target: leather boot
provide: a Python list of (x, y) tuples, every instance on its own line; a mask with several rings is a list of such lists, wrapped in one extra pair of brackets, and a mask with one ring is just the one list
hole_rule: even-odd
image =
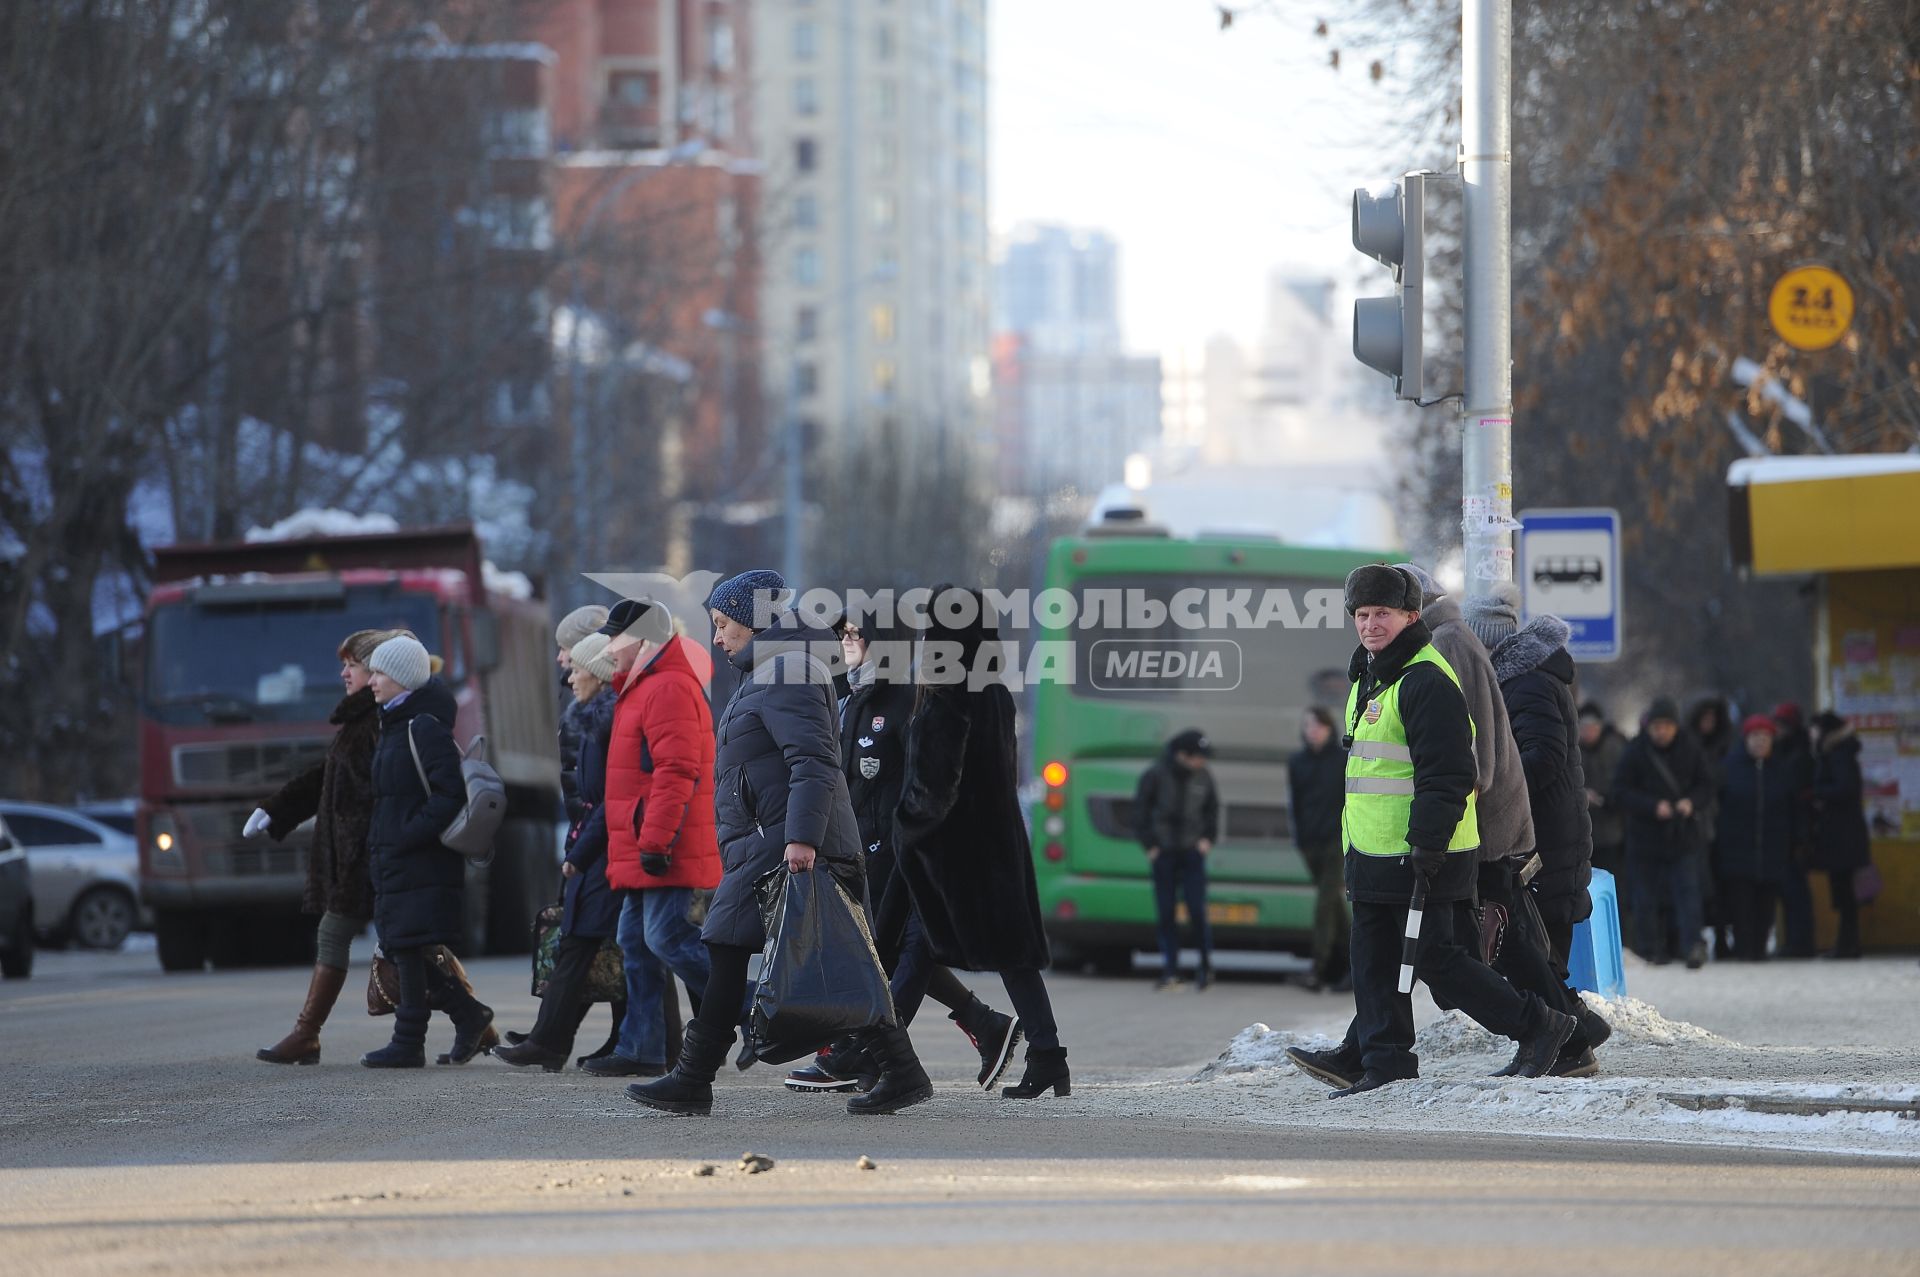
[(991, 1089), (1004, 1073), (1021, 1038), (1021, 1031), (1018, 1016), (1010, 1016), (997, 1012), (972, 995), (966, 1005), (949, 1014), (976, 1048), (980, 1058), (980, 1069), (976, 1079), (982, 1090)]
[(1575, 1018), (1539, 1004), (1533, 1026), (1519, 1041), (1513, 1061), (1497, 1076), (1515, 1076), (1529, 1078), (1544, 1076), (1551, 1070), (1577, 1026)]
[(499, 1033), (493, 1026), (494, 1010), (467, 995), (464, 1006), (452, 1013), (455, 1024), (455, 1038), (450, 1050), (437, 1061), (442, 1064), (465, 1065), (476, 1055), (492, 1049), (500, 1043)]
[(880, 1059), (881, 1077), (869, 1092), (853, 1096), (847, 1103), (847, 1112), (856, 1115), (890, 1114), (933, 1098), (933, 1085), (916, 1056), (906, 1029), (896, 1025), (880, 1027), (870, 1032), (867, 1042), (869, 1052)]
[(1003, 1098), (1017, 1099), (1036, 1098), (1051, 1089), (1056, 1096), (1065, 1097), (1071, 1094), (1070, 1075), (1067, 1063), (1067, 1053), (1064, 1047), (1036, 1047), (1030, 1045), (1026, 1057), (1026, 1068), (1022, 1079), (1018, 1084), (1002, 1089)]
[(293, 1030), (276, 1045), (256, 1051), (256, 1058), (262, 1061), (279, 1064), (317, 1065), (320, 1061), (320, 1032), (344, 986), (346, 970), (316, 964), (304, 1006), (298, 1015)]
[(659, 1111), (683, 1115), (710, 1115), (712, 1107), (712, 1081), (734, 1037), (730, 1029), (723, 1037), (707, 1029), (696, 1020), (686, 1024), (679, 1059), (671, 1072), (652, 1082), (630, 1084), (626, 1089), (628, 1096), (636, 1102)]
[(425, 1008), (402, 1007), (396, 1010), (393, 1036), (388, 1046), (362, 1056), (361, 1064), (370, 1068), (423, 1068), (425, 1064), (424, 1045), (431, 1013)]

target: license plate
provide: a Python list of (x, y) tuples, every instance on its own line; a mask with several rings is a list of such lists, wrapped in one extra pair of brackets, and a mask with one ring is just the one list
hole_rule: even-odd
[[(1209, 922), (1213, 925), (1255, 925), (1259, 919), (1258, 905), (1250, 903), (1209, 902), (1208, 909)], [(1177, 923), (1186, 924), (1189, 916), (1184, 902), (1177, 906)]]

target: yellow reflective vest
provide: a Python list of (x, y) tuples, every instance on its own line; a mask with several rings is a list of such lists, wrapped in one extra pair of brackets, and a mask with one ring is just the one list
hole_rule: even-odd
[[(1408, 660), (1402, 675), (1369, 699), (1362, 713), (1358, 704), (1361, 680), (1350, 688), (1346, 719), (1353, 738), (1347, 761), (1342, 822), (1346, 845), (1363, 855), (1387, 857), (1405, 856), (1411, 849), (1407, 839), (1416, 777), (1398, 697), (1407, 673), (1422, 663), (1436, 665), (1458, 688), (1460, 679), (1447, 660), (1430, 643)], [(1474, 850), (1479, 844), (1475, 794), (1469, 790), (1465, 810), (1446, 849), (1450, 853)]]

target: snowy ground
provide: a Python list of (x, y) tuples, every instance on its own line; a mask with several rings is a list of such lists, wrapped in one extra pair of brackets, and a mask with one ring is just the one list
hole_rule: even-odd
[[(1359, 1097), (1329, 1102), (1328, 1088), (1297, 1071), (1282, 1054), (1288, 1046), (1331, 1047), (1342, 1032), (1350, 1005), (1330, 999), (1328, 1019), (1279, 1031), (1257, 1023), (1239, 1033), (1217, 1059), (1196, 1072), (1172, 1072), (1093, 1088), (1099, 1102), (1160, 1115), (1355, 1129), (1452, 1130), (1712, 1144), (1920, 1158), (1920, 968), (1910, 956), (1849, 963), (1714, 964), (1699, 972), (1629, 963), (1629, 998), (1593, 1003), (1616, 1029), (1599, 1056), (1603, 1072), (1591, 1079), (1512, 1080), (1489, 1077), (1511, 1057), (1512, 1046), (1454, 1013), (1441, 1014), (1422, 991), (1416, 994), (1422, 1078)], [(1870, 1111), (1898, 1104), (1907, 1112)]]

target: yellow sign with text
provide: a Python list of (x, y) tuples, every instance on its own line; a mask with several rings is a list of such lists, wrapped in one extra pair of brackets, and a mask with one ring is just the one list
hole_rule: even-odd
[(1773, 327), (1783, 340), (1797, 349), (1807, 351), (1823, 350), (1839, 342), (1850, 327), (1854, 309), (1853, 291), (1842, 276), (1824, 266), (1803, 266), (1788, 272), (1775, 285), (1769, 301), (1769, 314)]

